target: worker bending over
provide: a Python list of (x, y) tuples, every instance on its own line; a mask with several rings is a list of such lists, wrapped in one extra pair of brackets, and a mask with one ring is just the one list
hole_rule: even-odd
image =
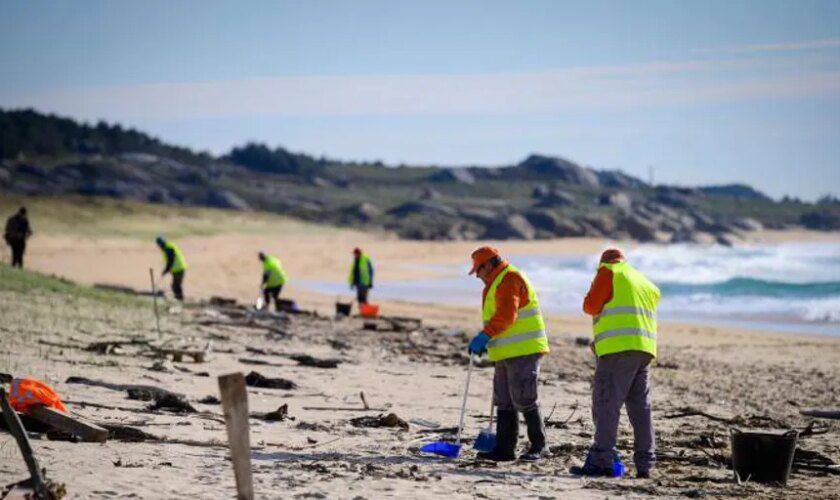
[(550, 352), (545, 324), (535, 289), (523, 272), (502, 259), (497, 249), (490, 247), (481, 247), (472, 253), (473, 266), (469, 274), (474, 274), (484, 282), (483, 299), (483, 315), (484, 328), (469, 343), (469, 354), (480, 354), (486, 350), (490, 361), (495, 363), (493, 386), (494, 401), (497, 409), (497, 438), (495, 448), (489, 452), (479, 453), (480, 458), (496, 461), (514, 461), (519, 429), (518, 412), (522, 412), (525, 418), (530, 447), (519, 459), (527, 461), (537, 461), (543, 456), (546, 446), (545, 425), (540, 413), (538, 398), (538, 382), (541, 357)]
[(183, 282), (185, 273), (187, 266), (182, 252), (176, 244), (168, 241), (163, 236), (158, 236), (155, 241), (163, 253), (165, 262), (165, 267), (161, 275), (164, 276), (168, 273), (171, 273), (172, 279), (171, 287), (174, 297), (180, 301), (184, 301), (183, 290)]
[(270, 306), (272, 297), (274, 301), (275, 310), (280, 311), (279, 300), (279, 296), (283, 287), (287, 281), (287, 276), (279, 258), (259, 252), (258, 256), (263, 265), (262, 284), (265, 306), (268, 310)]

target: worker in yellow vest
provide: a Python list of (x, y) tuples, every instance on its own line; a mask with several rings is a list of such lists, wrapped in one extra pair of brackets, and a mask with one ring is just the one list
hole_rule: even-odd
[(171, 287), (174, 297), (180, 301), (184, 301), (183, 290), (183, 285), (184, 277), (187, 266), (182, 252), (178, 246), (159, 235), (155, 241), (163, 253), (165, 262), (165, 267), (161, 275), (164, 276), (168, 273), (171, 273), (172, 279)]
[(479, 453), (479, 458), (497, 461), (514, 461), (519, 429), (518, 412), (522, 412), (526, 423), (530, 447), (518, 458), (525, 461), (536, 461), (544, 456), (546, 447), (545, 425), (540, 413), (538, 394), (538, 383), (541, 357), (550, 352), (545, 323), (535, 289), (524, 273), (501, 258), (497, 249), (490, 247), (480, 247), (472, 253), (472, 268), (469, 274), (474, 274), (484, 282), (482, 315), (484, 327), (469, 343), (470, 355), (487, 352), (489, 360), (495, 364), (493, 387), (494, 401), (497, 413), (497, 438), (495, 448), (488, 452)]
[(649, 366), (657, 354), (657, 308), (661, 291), (641, 273), (627, 263), (620, 249), (611, 248), (602, 253), (597, 272), (583, 305), (584, 312), (593, 316), (593, 338), (591, 347), (597, 358), (593, 388), (593, 416), (595, 427), (594, 441), (583, 465), (571, 467), (572, 474), (590, 476), (614, 476), (614, 467), (620, 460), (616, 448), (617, 434), (621, 407), (625, 406), (634, 434), (634, 461), (638, 478), (648, 478), (655, 461), (655, 439), (651, 412)]
[(373, 288), (373, 283), (374, 271), (371, 258), (358, 247), (353, 250), (354, 260), (350, 272), (348, 280), (351, 289), (356, 288), (358, 304), (367, 304), (369, 290)]
[(263, 265), (262, 285), (266, 309), (270, 306), (272, 297), (275, 305), (275, 310), (280, 311), (279, 300), (279, 296), (283, 287), (287, 281), (287, 275), (283, 268), (281, 261), (276, 257), (259, 252), (258, 256)]

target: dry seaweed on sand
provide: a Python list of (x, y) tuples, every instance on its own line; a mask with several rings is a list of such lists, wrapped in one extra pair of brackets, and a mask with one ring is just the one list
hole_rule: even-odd
[(381, 414), (377, 416), (367, 416), (357, 417), (349, 420), (352, 426), (359, 427), (370, 427), (374, 428), (381, 427), (388, 427), (390, 428), (397, 427), (403, 430), (409, 430), (409, 424), (394, 413), (389, 413), (387, 414)]

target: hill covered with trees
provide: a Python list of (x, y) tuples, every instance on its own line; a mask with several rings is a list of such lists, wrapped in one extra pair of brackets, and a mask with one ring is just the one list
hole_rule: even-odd
[(320, 222), (391, 230), (408, 239), (526, 239), (574, 236), (601, 236), (663, 242), (681, 241), (730, 243), (746, 232), (765, 227), (776, 228), (799, 227), (827, 230), (840, 229), (840, 203), (829, 196), (814, 205), (789, 198), (776, 202), (748, 185), (709, 186), (696, 188), (650, 184), (619, 171), (598, 170), (561, 158), (533, 154), (515, 165), (499, 167), (391, 167), (380, 163), (350, 162), (320, 158), (254, 142), (237, 147), (219, 157), (168, 144), (140, 131), (102, 122), (92, 125), (31, 110), (0, 111), (0, 192), (34, 195), (68, 195), (103, 196), (167, 204), (202, 205), (241, 210), (262, 209)]

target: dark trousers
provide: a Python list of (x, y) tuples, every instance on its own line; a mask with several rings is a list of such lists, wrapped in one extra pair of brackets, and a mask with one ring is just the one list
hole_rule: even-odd
[(279, 296), (282, 290), (282, 285), (270, 288), (265, 288), (263, 291), (264, 299), (266, 310), (270, 309), (271, 299), (273, 298), (276, 311), (280, 311), (279, 300)]
[(23, 259), (25, 251), (26, 243), (26, 239), (7, 239), (7, 242), (11, 248), (12, 254), (12, 266), (23, 268)]
[(493, 385), (495, 404), (499, 410), (516, 410), (525, 413), (538, 408), (538, 382), (542, 353), (529, 355), (507, 359), (495, 362), (495, 367)]
[(625, 406), (634, 434), (634, 462), (638, 470), (650, 470), (655, 461), (655, 439), (651, 412), (649, 370), (649, 365), (653, 358), (650, 354), (638, 351), (628, 351), (598, 357), (593, 387), (593, 418), (596, 430), (593, 445), (590, 452), (594, 465), (611, 468), (616, 447), (618, 429), (621, 407)]
[(369, 288), (362, 285), (356, 285), (357, 295), (357, 299), (360, 304), (366, 304), (368, 301), (368, 296)]
[(174, 296), (177, 300), (182, 301), (184, 300), (183, 291), (182, 287), (184, 278), (185, 271), (178, 272), (172, 272), (172, 279), (171, 288)]

